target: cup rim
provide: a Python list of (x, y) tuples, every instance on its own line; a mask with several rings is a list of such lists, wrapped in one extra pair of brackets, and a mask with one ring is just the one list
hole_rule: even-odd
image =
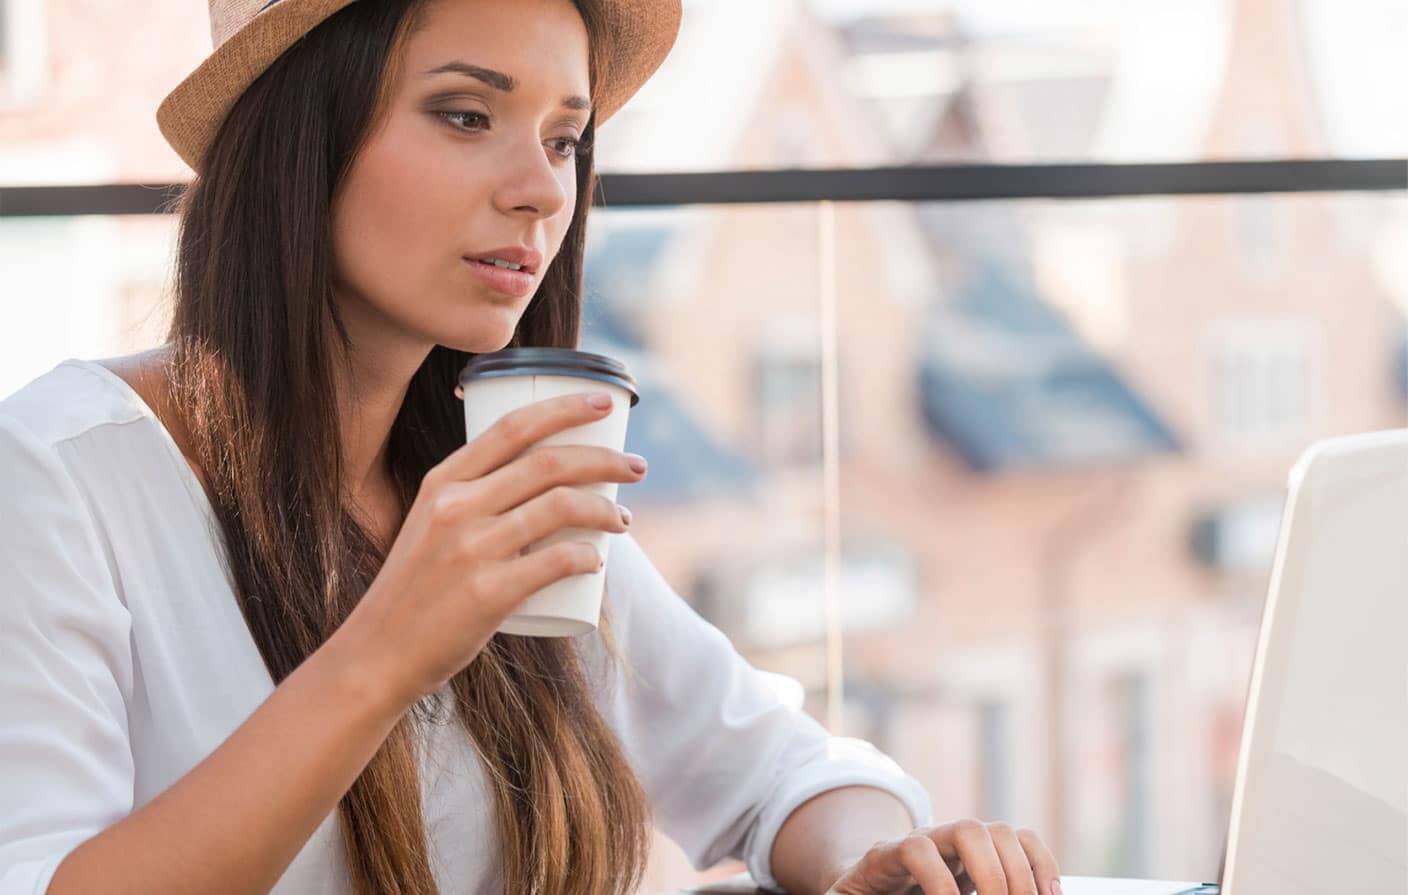
[(476, 379), (529, 375), (548, 375), (592, 379), (621, 387), (631, 394), (630, 406), (634, 407), (639, 401), (638, 386), (623, 362), (601, 354), (566, 348), (540, 347), (522, 347), (478, 354), (471, 357), (459, 374), (458, 383), (464, 389), (470, 381)]

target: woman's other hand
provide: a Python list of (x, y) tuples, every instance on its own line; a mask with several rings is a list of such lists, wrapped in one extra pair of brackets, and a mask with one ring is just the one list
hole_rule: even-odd
[(966, 819), (938, 826), (921, 828), (900, 839), (878, 843), (835, 882), (827, 895), (1033, 895), (1061, 895), (1058, 866), (1048, 847), (1031, 830), (1014, 830), (1005, 823)]

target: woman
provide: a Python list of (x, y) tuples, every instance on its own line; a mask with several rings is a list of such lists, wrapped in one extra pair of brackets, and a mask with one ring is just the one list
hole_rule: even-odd
[[(6, 618), (0, 629), (0, 892), (628, 893), (639, 885), (652, 819), (701, 866), (737, 855), (763, 885), (799, 892), (953, 892), (970, 877), (981, 894), (1058, 893), (1056, 863), (1036, 835), (970, 820), (932, 826), (923, 788), (866, 743), (835, 738), (778, 698), (720, 635), (686, 608), (627, 534), (630, 515), (611, 502), (561, 485), (642, 479), (640, 458), (583, 447), (526, 450), (541, 438), (602, 413), (579, 395), (524, 407), (469, 444), (452, 384), (468, 356), (513, 345), (575, 346), (594, 131), (657, 68), (678, 32), (679, 0), (269, 0), (211, 0), (216, 52), (162, 103), (161, 130), (198, 174), (181, 198), (174, 315), (167, 343), (148, 353), (102, 361), (68, 359), (0, 403), (0, 562)], [(574, 543), (520, 557), (518, 548), (567, 524), (615, 532), (607, 581), (605, 636), (546, 640), (493, 634), (517, 601), (555, 579), (600, 568), (595, 549)], [(494, 288), (465, 259), (522, 247), (533, 288), (520, 295)]]

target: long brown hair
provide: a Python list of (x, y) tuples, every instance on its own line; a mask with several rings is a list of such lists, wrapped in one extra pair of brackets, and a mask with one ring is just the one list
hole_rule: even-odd
[[(386, 108), (405, 41), (421, 23), (425, 0), (377, 0), (349, 4), (277, 59), (240, 98), (174, 209), (179, 215), (172, 324), (171, 387), (209, 485), (240, 607), (275, 684), (281, 681), (324, 642), (349, 614), (380, 569), (386, 554), (348, 508), (336, 404), (328, 400), (338, 363), (348, 364), (350, 344), (334, 303), (330, 213), (333, 197), (367, 135)], [(491, 782), (507, 892), (557, 895), (631, 892), (640, 883), (648, 848), (649, 807), (623, 751), (592, 703), (579, 655), (571, 640), (498, 636), (450, 684), (457, 715)], [(405, 714), (339, 804), (343, 841), (357, 893), (435, 894), (419, 788), (416, 720), (439, 710), (432, 696)], [(389, 468), (404, 509), (410, 507), (424, 474), (466, 440), (465, 422), (452, 386), (470, 354), (436, 345), (413, 376), (389, 437)], [(575, 212), (562, 244), (515, 332), (510, 345), (574, 347), (578, 337), (585, 226), (595, 183), (591, 152), (594, 118), (581, 136)], [(591, 3), (577, 2), (594, 49), (599, 43)], [(595, 91), (602, 65), (593, 48), (591, 80)]]

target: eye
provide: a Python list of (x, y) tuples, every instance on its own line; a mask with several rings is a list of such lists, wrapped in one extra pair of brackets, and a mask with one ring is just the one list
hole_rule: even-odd
[[(448, 120), (459, 117), (479, 119), (487, 123), (488, 117), (482, 113), (475, 111), (452, 111), (439, 111), (435, 113), (442, 118)], [(467, 130), (479, 130), (483, 128), (467, 128), (456, 125), (456, 129)]]
[(566, 152), (558, 152), (558, 155), (565, 159), (587, 154), (590, 150), (590, 147), (581, 141), (575, 138), (565, 137), (555, 138), (552, 142), (559, 144), (566, 144), (568, 148)]
[[(566, 160), (589, 153), (591, 149), (591, 144), (572, 137), (558, 137), (549, 142), (556, 144), (567, 144), (567, 148), (563, 150), (555, 150), (555, 154), (561, 159)], [(490, 120), (488, 116), (478, 111), (464, 110), (445, 110), (433, 112), (435, 115), (447, 121), (451, 121), (462, 118), (468, 121), (477, 119), (486, 123)], [(467, 132), (475, 133), (488, 129), (484, 126), (468, 127), (457, 124), (451, 124), (455, 129)]]

